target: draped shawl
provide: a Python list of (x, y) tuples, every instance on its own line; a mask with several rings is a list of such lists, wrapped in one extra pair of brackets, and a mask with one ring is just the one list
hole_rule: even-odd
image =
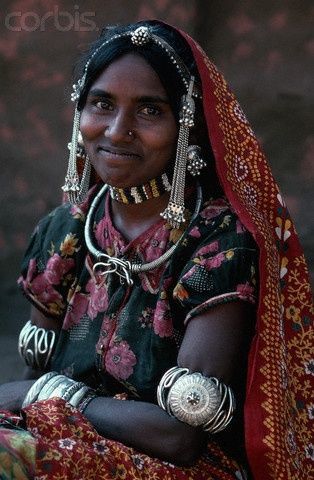
[(241, 108), (222, 75), (197, 43), (184, 32), (180, 32), (191, 47), (201, 79), (203, 95), (203, 107), (219, 180), (229, 201), (245, 226), (252, 234), (260, 249), (259, 269), (260, 275), (259, 305), (257, 315), (256, 332), (250, 349), (245, 412), (245, 431), (247, 452), (254, 479), (259, 480), (307, 480), (314, 477), (314, 399), (313, 395), (314, 365), (313, 305), (307, 266), (297, 234), (283, 198), (260, 146)]

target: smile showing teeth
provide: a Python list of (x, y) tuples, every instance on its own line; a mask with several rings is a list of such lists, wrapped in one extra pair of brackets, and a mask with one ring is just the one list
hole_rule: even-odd
[(108, 156), (115, 157), (137, 157), (139, 156), (133, 153), (122, 151), (114, 151), (100, 147), (99, 146), (98, 151)]
[(111, 151), (103, 150), (107, 153), (113, 156), (134, 156), (133, 154), (123, 153), (109, 152)]

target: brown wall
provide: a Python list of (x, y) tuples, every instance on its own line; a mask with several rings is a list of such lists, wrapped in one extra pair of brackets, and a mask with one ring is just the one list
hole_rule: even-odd
[(230, 82), (264, 147), (296, 223), (309, 263), (313, 269), (314, 198), (314, 116), (313, 112), (314, 34), (314, 6), (312, 0), (259, 1), (203, 0), (158, 0), (152, 1), (102, 0), (80, 2), (40, 0), (1, 1), (0, 14), (1, 25), (0, 40), (0, 136), (2, 163), (0, 197), (0, 286), (1, 296), (0, 323), (2, 332), (14, 332), (27, 317), (26, 305), (15, 287), (15, 281), (21, 256), (36, 221), (59, 202), (67, 154), (66, 146), (70, 136), (72, 107), (69, 97), (72, 64), (79, 51), (97, 35), (97, 28), (108, 23), (126, 22), (152, 17), (163, 19), (186, 30), (199, 40)]

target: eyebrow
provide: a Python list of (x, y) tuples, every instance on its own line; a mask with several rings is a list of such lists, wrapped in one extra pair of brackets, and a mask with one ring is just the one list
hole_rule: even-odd
[[(144, 95), (137, 98), (136, 99), (137, 101), (147, 103), (160, 103), (169, 104), (169, 101), (164, 97), (157, 95)], [(104, 98), (114, 98), (114, 96), (108, 92), (105, 91), (100, 89), (91, 89), (89, 93), (88, 92), (88, 96)]]

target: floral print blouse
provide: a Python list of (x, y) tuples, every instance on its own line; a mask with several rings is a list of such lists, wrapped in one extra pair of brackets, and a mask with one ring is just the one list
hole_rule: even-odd
[[(134, 283), (132, 287), (122, 284), (116, 275), (101, 276), (92, 272), (93, 260), (86, 247), (84, 237), (85, 216), (95, 192), (94, 187), (84, 203), (78, 206), (63, 204), (39, 222), (24, 258), (19, 283), (25, 294), (37, 308), (47, 315), (57, 318), (60, 322), (61, 331), (51, 364), (51, 369), (86, 382), (104, 394), (113, 395), (124, 392), (133, 398), (156, 402), (156, 391), (160, 378), (166, 370), (175, 365), (186, 324), (199, 314), (222, 302), (244, 300), (252, 303), (256, 302), (258, 252), (255, 242), (239, 220), (225, 198), (217, 198), (206, 201), (197, 217), (186, 231), (171, 258), (157, 269), (133, 276)], [(146, 263), (158, 258), (180, 238), (182, 232), (172, 229), (162, 218), (132, 242), (126, 241), (113, 225), (110, 214), (110, 200), (108, 196), (98, 204), (93, 227), (94, 239), (98, 249), (112, 255)]]

